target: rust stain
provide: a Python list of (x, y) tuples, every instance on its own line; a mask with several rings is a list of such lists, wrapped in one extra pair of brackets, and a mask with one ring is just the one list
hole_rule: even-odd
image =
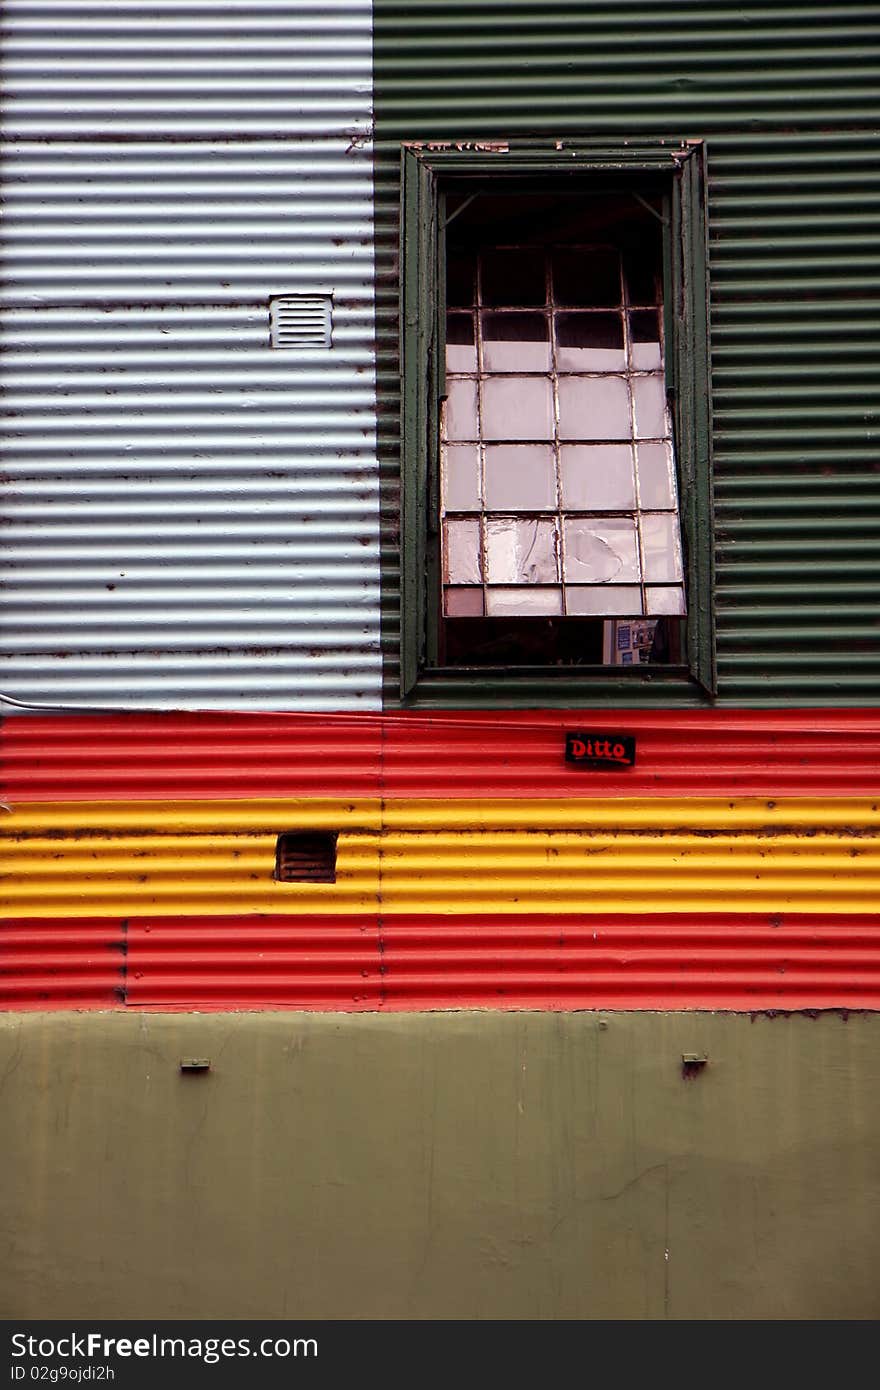
[(481, 141), (463, 140), (408, 141), (405, 148), (430, 152), (439, 152), (453, 150), (458, 152), (499, 153), (509, 153), (509, 142), (502, 140), (485, 140)]

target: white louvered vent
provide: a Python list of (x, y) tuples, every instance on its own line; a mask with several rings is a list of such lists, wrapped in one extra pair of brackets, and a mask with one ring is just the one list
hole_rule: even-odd
[(273, 297), (270, 301), (270, 343), (273, 348), (330, 348), (332, 328), (331, 310), (332, 302), (330, 295), (291, 294)]

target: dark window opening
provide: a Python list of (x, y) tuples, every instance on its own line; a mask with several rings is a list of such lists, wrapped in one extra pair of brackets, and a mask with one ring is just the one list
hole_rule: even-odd
[(528, 620), (487, 618), (465, 619), (446, 618), (442, 626), (441, 665), (486, 667), (507, 666), (548, 666), (566, 667), (612, 665), (624, 667), (664, 664), (678, 665), (683, 661), (682, 622), (663, 618), (648, 620), (642, 618), (600, 620), (570, 617)]

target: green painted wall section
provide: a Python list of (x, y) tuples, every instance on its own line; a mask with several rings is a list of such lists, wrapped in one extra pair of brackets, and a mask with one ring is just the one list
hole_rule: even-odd
[[(773, 3), (745, 6), (732, 0), (684, 0), (673, 7), (658, 0), (567, 0), (374, 0), (376, 154), (377, 318), (381, 458), (383, 471), (383, 604), (387, 702), (398, 697), (399, 583), (398, 305), (399, 155), (402, 140), (580, 136), (620, 140), (646, 134), (706, 139), (708, 158), (719, 695), (728, 705), (860, 705), (875, 701), (880, 671), (876, 628), (880, 586), (876, 559), (880, 518), (876, 439), (879, 376), (875, 348), (880, 322), (880, 181), (877, 134), (880, 117), (880, 13), (874, 4)], [(489, 678), (477, 697), (440, 672), (421, 701), (427, 704), (571, 704), (571, 693), (537, 679), (519, 691)], [(660, 680), (630, 701), (661, 705), (700, 703), (698, 692), (672, 691)], [(625, 703), (599, 680), (590, 703)]]
[[(0, 1096), (4, 1125), (0, 1218), (0, 1316), (8, 1318), (313, 1317), (363, 1318), (877, 1318), (880, 1310), (880, 1016), (755, 1017), (715, 1014), (507, 1014), (466, 1012), (401, 1016), (291, 1014), (185, 1015), (19, 1014), (0, 1017)], [(690, 1080), (682, 1078), (682, 1053), (708, 1053), (706, 1068)], [(209, 1057), (210, 1074), (180, 1075), (183, 1057)]]

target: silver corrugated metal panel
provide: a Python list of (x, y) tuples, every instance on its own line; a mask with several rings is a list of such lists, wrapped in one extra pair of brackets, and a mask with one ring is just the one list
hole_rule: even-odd
[[(876, 4), (806, 4), (640, 0), (624, 5), (582, 0), (375, 0), (379, 385), (385, 486), (386, 662), (388, 699), (398, 698), (397, 494), (399, 142), (582, 135), (634, 140), (645, 134), (706, 139), (708, 153), (719, 697), (734, 704), (863, 704), (875, 701), (880, 673), (877, 625), (878, 495), (876, 461), (879, 179), (877, 153), (880, 28)], [(487, 680), (480, 698), (488, 704), (572, 702), (572, 693), (539, 679), (513, 693)], [(427, 698), (440, 705), (471, 698), (451, 676), (439, 674)], [(661, 705), (679, 697), (660, 682), (634, 699)], [(620, 699), (596, 683), (596, 700)]]
[[(1, 689), (19, 701), (81, 705), (339, 709), (378, 707), (380, 690), (378, 521), (373, 326), (370, 3), (207, 3), (95, 6), (72, 0), (10, 0), (5, 11), (3, 385), (6, 403)], [(280, 294), (332, 297), (332, 347), (270, 348), (269, 299)]]
[(140, 136), (200, 134), (243, 135), (361, 134), (369, 131), (371, 76), (371, 8), (367, 0), (171, 0), (91, 0), (4, 0), (7, 31), (4, 94), (6, 131), (11, 135), (54, 136), (87, 134)]
[[(67, 304), (246, 303), (265, 307), (270, 294), (333, 290), (340, 305), (372, 306), (371, 160), (368, 151), (342, 137), (291, 141), (94, 141), (10, 142), (5, 149), (4, 292), (7, 304)], [(366, 351), (371, 340), (364, 323), (359, 341)]]

